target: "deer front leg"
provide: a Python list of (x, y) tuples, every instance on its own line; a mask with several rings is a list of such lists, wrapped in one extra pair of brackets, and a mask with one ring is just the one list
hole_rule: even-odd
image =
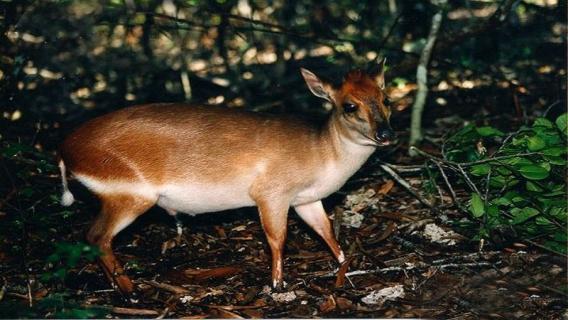
[(294, 209), (298, 214), (316, 233), (322, 237), (329, 247), (335, 257), (339, 263), (343, 263), (345, 260), (344, 254), (335, 238), (329, 219), (324, 209), (321, 201), (316, 201), (316, 202), (295, 206)]

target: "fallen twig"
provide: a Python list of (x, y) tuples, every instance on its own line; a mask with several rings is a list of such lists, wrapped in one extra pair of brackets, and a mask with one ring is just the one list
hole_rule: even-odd
[(526, 239), (528, 240), (523, 240), (523, 241), (541, 249), (548, 251), (568, 259), (568, 255), (565, 254), (551, 249), (536, 242)]
[(170, 307), (169, 306), (165, 308), (164, 309), (156, 318), (157, 319), (161, 319), (165, 318), (168, 314), (170, 310)]
[(171, 292), (175, 294), (186, 294), (190, 291), (182, 287), (168, 284), (164, 283), (160, 283), (156, 281), (152, 280), (148, 281), (143, 281), (143, 283), (150, 285), (159, 289), (160, 289)]
[[(447, 269), (454, 269), (472, 267), (485, 267), (492, 266), (496, 264), (500, 264), (499, 262), (495, 263), (486, 262), (485, 260), (480, 262), (454, 263), (443, 264), (441, 265), (431, 265), (424, 263), (418, 263), (414, 265), (379, 268), (367, 270), (357, 270), (346, 273), (345, 276), (348, 277), (362, 275), (394, 272), (416, 270), (426, 269), (431, 267), (436, 268), (443, 271)], [(326, 278), (334, 276), (338, 270), (336, 270), (321, 275), (318, 277)]]
[(436, 161), (433, 161), (438, 168), (445, 182), (446, 186), (447, 186), (453, 201), (456, 206), (461, 210), (465, 212), (466, 211), (458, 200), (456, 193), (451, 184), (447, 176), (440, 163)]
[(392, 169), (396, 170), (397, 172), (404, 173), (421, 172), (426, 169), (426, 165), (396, 165), (389, 163), (380, 161), (378, 164), (383, 165), (385, 165)]
[(430, 208), (430, 209), (434, 209), (434, 207), (431, 203), (416, 192), (413, 189), (407, 181), (401, 177), (393, 170), (389, 167), (387, 165), (381, 164), (380, 167), (388, 174), (398, 183), (403, 187), (423, 204)]
[(157, 311), (148, 309), (131, 308), (117, 307), (113, 307), (111, 310), (112, 313), (117, 314), (123, 315), (142, 316), (158, 316), (159, 314)]
[(230, 305), (219, 305), (199, 304), (194, 304), (195, 306), (208, 307), (206, 308), (220, 309), (228, 311), (241, 310), (252, 309), (256, 309), (261, 308), (265, 306), (265, 304), (253, 305), (242, 306)]
[(7, 292), (7, 281), (5, 277), (3, 277), (3, 284), (1, 289), (0, 290), (0, 301), (2, 301), (4, 297), (6, 292)]
[(471, 261), (476, 259), (483, 258), (486, 260), (496, 255), (498, 255), (501, 253), (498, 251), (488, 251), (486, 252), (477, 252), (461, 256), (452, 256), (447, 258), (443, 258), (432, 261), (433, 266), (434, 265), (440, 265), (445, 263), (452, 262), (460, 260), (465, 261)]

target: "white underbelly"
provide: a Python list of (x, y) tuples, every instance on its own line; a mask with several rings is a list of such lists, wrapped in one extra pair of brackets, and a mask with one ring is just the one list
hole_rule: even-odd
[(247, 184), (243, 183), (236, 184), (212, 184), (168, 185), (161, 187), (159, 193), (157, 205), (167, 210), (185, 213), (194, 215), (202, 213), (220, 211), (256, 205), (249, 195), (249, 189)]
[(81, 175), (76, 175), (77, 179), (89, 189), (98, 194), (126, 194), (147, 199), (151, 201), (156, 201), (157, 205), (169, 211), (181, 212), (191, 214), (195, 214), (233, 209), (255, 205), (249, 194), (249, 189), (251, 182), (247, 179), (239, 180), (231, 182), (225, 182), (221, 184), (210, 183), (176, 184), (155, 185), (142, 181), (122, 181), (102, 180), (87, 176)]

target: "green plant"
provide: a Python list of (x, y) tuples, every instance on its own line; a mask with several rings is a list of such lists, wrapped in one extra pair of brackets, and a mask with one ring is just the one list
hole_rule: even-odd
[[(473, 218), (481, 222), (478, 237), (488, 238), (493, 230), (505, 227), (513, 230), (518, 238), (529, 240), (536, 239), (543, 240), (544, 246), (551, 250), (566, 253), (567, 229), (566, 155), (567, 151), (567, 114), (563, 114), (553, 122), (545, 118), (537, 118), (531, 126), (523, 126), (517, 131), (508, 135), (490, 126), (478, 127), (469, 124), (447, 140), (445, 147), (445, 160), (460, 164), (464, 171), (464, 179), (472, 192), (469, 202), (468, 209)], [(490, 155), (485, 149), (490, 146), (498, 149)]]
[(44, 298), (39, 300), (31, 307), (20, 301), (8, 300), (0, 302), (0, 318), (51, 318), (74, 319), (97, 318), (103, 318), (110, 313), (110, 308), (103, 306), (89, 306), (83, 305), (74, 299), (69, 295), (65, 293), (56, 293), (48, 295)]
[(72, 243), (60, 242), (55, 245), (55, 252), (46, 259), (48, 263), (53, 270), (45, 273), (41, 276), (42, 281), (63, 280), (70, 269), (74, 268), (81, 259), (85, 259), (89, 261), (93, 261), (102, 254), (97, 246), (88, 245), (84, 243)]

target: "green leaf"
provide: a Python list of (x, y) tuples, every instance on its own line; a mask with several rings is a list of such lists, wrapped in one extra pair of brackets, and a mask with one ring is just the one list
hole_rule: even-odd
[(512, 140), (512, 145), (515, 146), (521, 146), (525, 144), (526, 142), (525, 136), (520, 138), (514, 137)]
[(522, 195), (516, 192), (507, 192), (503, 197), (510, 200), (515, 206), (523, 206), (527, 201), (524, 197), (524, 195)]
[(545, 159), (552, 165), (562, 166), (566, 165), (566, 161), (563, 157), (555, 156), (545, 156)]
[(568, 135), (568, 113), (565, 113), (561, 115), (556, 119), (556, 124), (560, 131), (566, 135)]
[(561, 242), (551, 241), (545, 241), (544, 246), (554, 251), (560, 252), (566, 254), (568, 250), (568, 248), (565, 241)]
[(539, 192), (543, 191), (543, 189), (533, 182), (531, 181), (526, 181), (526, 188), (528, 191)]
[(471, 170), (471, 174), (477, 176), (481, 176), (486, 175), (490, 172), (491, 168), (492, 167), (488, 164), (478, 164), (480, 165), (476, 165), (472, 166)]
[(567, 153), (567, 151), (568, 151), (566, 147), (551, 147), (543, 150), (542, 151), (543, 154), (549, 156), (560, 156)]
[(509, 200), (513, 201), (514, 198), (520, 197), (519, 193), (514, 191), (508, 191), (502, 196), (505, 198)]
[(480, 196), (476, 193), (473, 193), (471, 196), (470, 207), (470, 211), (473, 215), (474, 217), (478, 218), (484, 215), (485, 213), (485, 207), (483, 201)]
[(555, 232), (553, 237), (555, 241), (562, 242), (566, 243), (568, 240), (568, 236), (564, 230), (557, 232)]
[(562, 138), (560, 134), (558, 134), (558, 130), (554, 132), (550, 132), (544, 133), (542, 132), (538, 133), (538, 135), (547, 145), (552, 147), (561, 145), (562, 143)]
[(506, 159), (504, 162), (507, 164), (518, 167), (522, 166), (533, 165), (533, 162), (530, 160), (526, 158), (520, 157), (512, 157), (514, 158)]
[(565, 197), (553, 198), (549, 198), (541, 196), (540, 195), (537, 199), (542, 205), (544, 207), (561, 207), (566, 205), (566, 201)]
[(493, 187), (497, 188), (501, 188), (505, 186), (507, 181), (506, 180), (504, 176), (498, 175), (500, 176), (492, 176), (490, 179), (490, 186)]
[(539, 118), (541, 117), (537, 118), (536, 118), (534, 123), (533, 126), (534, 127), (540, 127), (553, 128), (553, 123), (549, 120), (545, 118)]
[(493, 200), (492, 203), (499, 206), (508, 206), (512, 205), (512, 204), (511, 200), (504, 197), (500, 197)]
[(528, 138), (528, 142), (527, 146), (530, 151), (537, 151), (541, 150), (546, 147), (544, 140), (537, 136), (533, 136), (533, 137)]
[(484, 126), (486, 127), (482, 127), (476, 128), (477, 133), (482, 136), (484, 137), (497, 136), (503, 136), (504, 134), (503, 132), (495, 128), (488, 126)]
[(538, 165), (544, 169), (548, 172), (550, 171), (551, 167), (550, 163), (544, 162), (540, 162)]
[(487, 215), (492, 218), (496, 218), (500, 216), (500, 213), (499, 208), (497, 205), (491, 204), (487, 206)]
[(521, 166), (518, 170), (521, 175), (526, 178), (532, 180), (540, 180), (545, 179), (549, 176), (549, 172), (544, 168), (540, 166), (532, 165), (524, 165), (526, 166)]
[(497, 173), (504, 176), (508, 176), (512, 174), (512, 171), (503, 166), (498, 166), (496, 172), (497, 170)]
[(529, 207), (526, 207), (518, 210), (513, 210), (518, 208), (514, 208), (512, 211), (511, 209), (511, 214), (513, 215), (512, 224), (519, 224), (524, 222), (533, 217), (538, 215), (539, 211), (533, 208)]
[(568, 214), (567, 216), (566, 208), (562, 208), (556, 207), (557, 208), (553, 208), (547, 213), (551, 216), (561, 221), (566, 221)]
[(547, 218), (542, 216), (540, 216), (536, 218), (536, 224), (539, 225), (550, 225), (554, 224)]
[(509, 179), (506, 181), (506, 185), (508, 188), (512, 187), (516, 185), (520, 182), (518, 179), (516, 179), (512, 178), (514, 179)]

